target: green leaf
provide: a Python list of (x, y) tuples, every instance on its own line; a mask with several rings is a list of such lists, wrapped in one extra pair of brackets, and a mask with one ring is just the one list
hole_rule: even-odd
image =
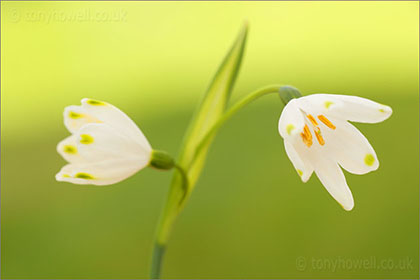
[[(218, 120), (223, 114), (225, 110), (238, 74), (241, 63), (246, 42), (247, 32), (247, 26), (245, 25), (217, 71), (195, 115), (190, 124), (190, 127), (184, 142), (183, 149), (178, 163), (187, 170), (189, 182), (189, 190), (194, 186), (201, 172), (207, 153), (208, 148), (211, 143), (211, 140), (199, 155), (196, 155), (196, 148), (198, 144), (209, 130)], [(198, 158), (194, 159), (195, 155)]]
[(249, 27), (245, 24), (215, 75), (199, 107), (190, 123), (189, 128), (185, 136), (178, 163), (181, 168), (185, 170), (188, 180), (188, 185), (185, 189), (185, 183), (178, 171), (174, 174), (167, 203), (162, 217), (160, 227), (158, 230), (158, 242), (162, 244), (166, 242), (171, 226), (174, 220), (191, 193), (199, 177), (205, 161), (209, 147), (212, 141), (206, 141), (205, 146), (201, 147), (200, 151), (196, 153), (197, 146), (210, 129), (219, 119), (223, 114), (230, 97), (232, 89), (236, 80), (240, 67), (245, 47), (248, 28)]

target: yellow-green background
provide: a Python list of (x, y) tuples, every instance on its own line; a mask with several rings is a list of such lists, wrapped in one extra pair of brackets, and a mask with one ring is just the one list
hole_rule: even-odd
[[(279, 97), (268, 96), (245, 108), (223, 127), (212, 146), (205, 169), (192, 197), (177, 223), (165, 259), (163, 277), (172, 278), (419, 278), (419, 2), (83, 2), (1, 2), (1, 273), (4, 278), (146, 278), (155, 226), (168, 189), (171, 174), (147, 169), (116, 185), (101, 187), (72, 185), (55, 181), (54, 175), (65, 163), (55, 151), (56, 144), (68, 134), (63, 125), (62, 112), (65, 106), (78, 103), (83, 96), (104, 100), (119, 107), (136, 121), (155, 148), (166, 150), (176, 155), (189, 119), (224, 55), (245, 20), (250, 23), (250, 34), (241, 71), (232, 98), (237, 98), (261, 86), (273, 83), (292, 84), (306, 94), (321, 92), (358, 95), (389, 105), (395, 110), (390, 119), (378, 125), (357, 124), (375, 148), (381, 162), (380, 170), (363, 176), (345, 174), (355, 197), (355, 210), (346, 213), (328, 194), (315, 176), (306, 184), (301, 183), (286, 155), (276, 126), (282, 107)], [(313, 261), (360, 260), (406, 262), (406, 268), (355, 268), (348, 264), (335, 269), (313, 265)]]

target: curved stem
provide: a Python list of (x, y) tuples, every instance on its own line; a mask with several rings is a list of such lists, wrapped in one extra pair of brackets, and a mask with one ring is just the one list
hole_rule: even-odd
[(279, 93), (279, 91), (282, 86), (280, 85), (270, 85), (255, 91), (246, 96), (242, 99), (230, 107), (225, 113), (208, 131), (203, 137), (197, 146), (195, 153), (195, 155), (198, 155), (203, 147), (204, 147), (206, 143), (223, 124), (238, 111), (245, 106), (258, 98), (267, 94), (274, 93)]
[[(152, 257), (150, 269), (150, 279), (160, 279), (162, 264), (163, 259), (166, 248), (166, 238), (162, 238), (161, 235), (167, 236), (167, 234), (165, 231), (165, 225), (164, 213), (160, 218), (159, 225), (156, 234), (154, 244)], [(182, 167), (175, 163), (173, 167), (179, 172), (183, 181), (183, 189), (184, 191), (183, 196), (180, 201), (181, 204), (186, 196), (188, 188), (188, 179), (185, 171)]]
[(182, 167), (177, 164), (174, 165), (174, 166), (180, 174), (182, 178), (183, 182), (183, 188), (184, 192), (182, 197), (179, 202), (179, 205), (181, 205), (185, 198), (188, 191), (189, 184), (188, 183), (188, 178), (186, 173)]

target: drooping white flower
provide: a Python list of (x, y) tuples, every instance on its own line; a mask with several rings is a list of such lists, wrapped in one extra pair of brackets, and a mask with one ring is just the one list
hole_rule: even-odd
[(56, 180), (80, 184), (107, 185), (116, 183), (129, 177), (149, 164), (152, 153), (152, 149), (146, 138), (141, 131), (131, 119), (124, 113), (114, 106), (105, 102), (85, 98), (81, 102), (82, 106), (69, 106), (64, 109), (64, 123), (66, 127), (72, 134), (57, 145), (57, 152), (70, 163), (65, 165), (56, 176)]
[(375, 123), (385, 121), (392, 113), (392, 109), (388, 106), (383, 105), (361, 97), (329, 94), (314, 94), (291, 100), (285, 107), (279, 121), (279, 133), (283, 137), (286, 153), (300, 176), (303, 182), (307, 182), (314, 170), (323, 185), (336, 201), (340, 203), (345, 210), (351, 210), (354, 206), (353, 197), (340, 166), (352, 174), (364, 174), (377, 169), (380, 165), (374, 150), (363, 134), (348, 121), (367, 123)]

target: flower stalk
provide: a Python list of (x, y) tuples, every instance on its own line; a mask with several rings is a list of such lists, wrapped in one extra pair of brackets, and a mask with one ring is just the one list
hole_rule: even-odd
[[(160, 277), (161, 270), (164, 254), (166, 250), (166, 246), (170, 231), (173, 220), (169, 220), (168, 217), (172, 217), (174, 216), (167, 215), (165, 210), (163, 211), (160, 218), (155, 237), (155, 241), (154, 243), (151, 263), (150, 268), (150, 279), (159, 279)], [(178, 164), (174, 163), (173, 167), (174, 167), (180, 176), (182, 182), (182, 186), (183, 192), (182, 196), (179, 200), (179, 205), (185, 200), (188, 189), (188, 178), (184, 169)], [(174, 210), (178, 212), (180, 209), (176, 207)]]
[(281, 85), (270, 85), (257, 90), (249, 94), (239, 101), (233, 105), (225, 113), (209, 130), (205, 136), (202, 139), (197, 146), (196, 150), (196, 154), (200, 154), (201, 150), (223, 124), (228, 120), (236, 113), (241, 109), (252, 102), (259, 98), (268, 94), (274, 93), (278, 93), (282, 87)]
[(215, 124), (202, 139), (198, 145), (196, 151), (197, 155), (201, 151), (202, 147), (208, 142), (220, 127), (236, 113), (241, 109), (252, 102), (259, 98), (268, 94), (274, 93), (278, 93), (280, 98), (285, 106), (290, 100), (297, 98), (302, 97), (300, 91), (294, 87), (290, 86), (273, 85), (269, 85), (250, 93), (231, 107)]

